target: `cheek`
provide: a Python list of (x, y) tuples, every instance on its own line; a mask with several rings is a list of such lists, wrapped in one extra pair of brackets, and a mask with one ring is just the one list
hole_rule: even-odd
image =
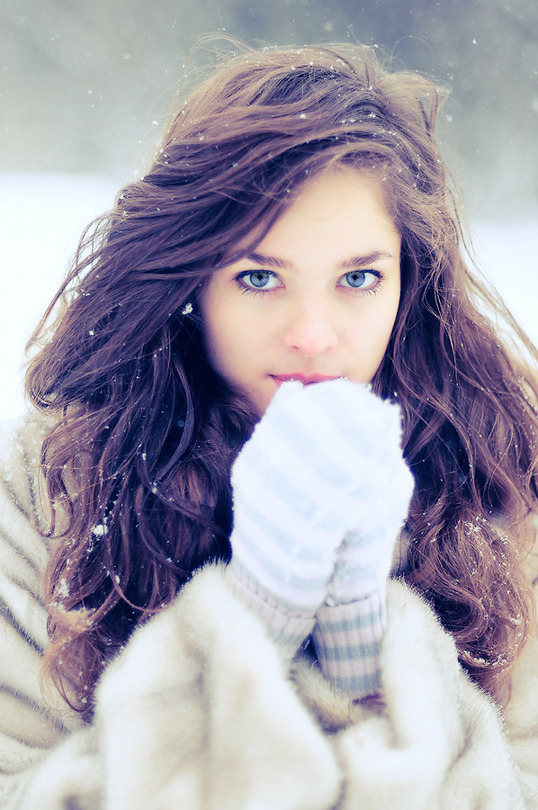
[(389, 343), (397, 316), (398, 308), (398, 303), (397, 301), (392, 311), (386, 313), (384, 320), (380, 324), (380, 328), (377, 340), (379, 361), (380, 363), (385, 353)]
[(220, 372), (224, 371), (225, 359), (229, 355), (230, 351), (229, 341), (230, 337), (226, 328), (226, 323), (216, 318), (206, 318), (204, 321), (204, 341), (207, 355), (210, 362), (214, 369)]
[(202, 319), (202, 327), (203, 341), (208, 358), (211, 364), (216, 367), (219, 361), (220, 346), (221, 346), (224, 333), (220, 317), (221, 309), (218, 305), (218, 300), (207, 290), (202, 297), (200, 303), (200, 308)]
[(362, 369), (363, 382), (371, 382), (385, 355), (397, 316), (399, 300), (395, 297), (390, 305), (379, 310), (374, 310), (367, 319), (362, 321), (353, 336), (354, 354), (357, 368)]
[(208, 296), (201, 306), (205, 348), (210, 363), (214, 369), (230, 382), (236, 382), (252, 350), (253, 340), (255, 336), (242, 314), (237, 301), (229, 303), (225, 298), (213, 297)]

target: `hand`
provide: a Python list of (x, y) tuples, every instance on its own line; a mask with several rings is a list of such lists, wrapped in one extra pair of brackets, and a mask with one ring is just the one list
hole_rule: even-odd
[(393, 549), (406, 516), (413, 489), (413, 478), (403, 459), (400, 447), (399, 409), (371, 396), (364, 401), (362, 413), (370, 429), (370, 434), (362, 434), (363, 447), (357, 455), (366, 474), (361, 491), (362, 513), (357, 525), (346, 534), (337, 551), (334, 571), (328, 584), (325, 602), (317, 612), (313, 638), (319, 663), (324, 674), (337, 689), (358, 698), (376, 694), (381, 687), (379, 656), (385, 628), (386, 602), (386, 585), (390, 571)]
[(414, 485), (413, 477), (402, 456), (400, 445), (400, 430), (394, 419), (399, 409), (372, 398), (368, 416), (373, 435), (376, 439), (369, 448), (363, 447), (362, 462), (368, 473), (361, 495), (363, 509), (360, 519), (351, 531), (347, 532), (337, 551), (334, 571), (328, 585), (327, 604), (344, 604), (368, 597), (379, 590), (384, 597), (385, 587), (390, 571), (394, 547), (407, 516)]
[[(287, 612), (305, 615), (314, 613), (324, 599), (335, 561), (336, 551), (346, 533), (360, 525), (367, 525), (371, 507), (379, 508), (379, 494), (384, 492), (392, 474), (395, 453), (406, 471), (399, 447), (400, 431), (400, 409), (379, 399), (366, 386), (339, 379), (306, 387), (294, 382), (282, 385), (234, 464), (232, 475), (234, 502), (234, 528), (231, 539), (233, 556), (231, 567), (243, 581), (249, 578), (258, 592), (265, 592)], [(389, 470), (383, 469), (388, 452)]]

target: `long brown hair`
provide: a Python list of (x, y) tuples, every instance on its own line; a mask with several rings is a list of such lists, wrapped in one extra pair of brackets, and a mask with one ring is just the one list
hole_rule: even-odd
[(407, 526), (410, 542), (406, 578), (426, 596), (455, 638), (461, 661), (475, 680), (501, 701), (513, 663), (523, 645), (532, 614), (530, 593), (520, 569), (525, 550), (525, 520), (537, 497), (536, 379), (532, 371), (508, 351), (484, 309), (501, 312), (501, 306), (468, 270), (462, 258), (460, 225), (450, 183), (432, 133), (443, 95), (434, 84), (414, 73), (390, 72), (368, 47), (341, 45), (324, 48), (245, 50), (220, 66), (173, 112), (148, 172), (121, 190), (113, 209), (85, 234), (72, 271), (33, 338), (42, 345), (28, 369), (27, 390), (36, 406), (53, 414), (55, 422), (43, 445), (43, 467), (53, 511), (52, 552), (46, 578), (51, 644), (46, 658), (49, 670), (72, 705), (88, 715), (99, 670), (140, 621), (170, 601), (195, 569), (209, 560), (230, 558), (229, 536), (232, 520), (229, 485), (230, 463), (255, 421), (248, 405), (217, 376), (206, 360), (196, 302), (211, 272), (237, 256), (237, 245), (260, 239), (260, 222), (267, 232), (306, 178), (336, 163), (375, 173), (384, 186), (387, 205), (402, 236), (402, 299), (387, 353), (374, 379), (375, 391), (400, 403), (404, 417), (404, 451), (417, 482)]

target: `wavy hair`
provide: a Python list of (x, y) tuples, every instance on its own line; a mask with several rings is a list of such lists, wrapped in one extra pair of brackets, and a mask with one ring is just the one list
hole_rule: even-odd
[[(229, 476), (231, 462), (256, 421), (247, 403), (218, 377), (206, 359), (197, 305), (202, 289), (214, 270), (236, 258), (239, 243), (246, 254), (280, 216), (306, 178), (339, 164), (376, 174), (383, 186), (387, 206), (402, 237), (401, 304), (387, 353), (372, 383), (377, 394), (400, 402), (404, 419), (404, 453), (417, 481), (407, 525), (409, 545), (406, 579), (429, 600), (456, 642), (461, 662), (478, 684), (503, 701), (514, 661), (523, 645), (532, 616), (530, 589), (522, 573), (528, 518), (537, 497), (537, 382), (533, 371), (501, 342), (499, 330), (484, 312), (501, 312), (501, 306), (463, 263), (461, 229), (451, 184), (434, 138), (434, 125), (444, 94), (431, 82), (415, 73), (390, 71), (371, 49), (356, 44), (294, 49), (247, 50), (219, 65), (172, 113), (147, 174), (123, 187), (112, 209), (85, 233), (71, 272), (32, 338), (38, 349), (27, 371), (27, 391), (32, 402), (55, 419), (43, 445), (42, 462), (53, 517), (50, 528), (52, 552), (45, 577), (51, 641), (45, 664), (66, 699), (86, 716), (91, 713), (93, 689), (101, 669), (138, 623), (170, 602), (195, 569), (210, 560), (229, 559), (232, 517)], [(535, 349), (517, 332), (533, 358)]]

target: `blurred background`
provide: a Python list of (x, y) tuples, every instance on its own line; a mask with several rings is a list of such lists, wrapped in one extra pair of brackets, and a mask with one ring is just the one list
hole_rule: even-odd
[(478, 261), (536, 341), (538, 332), (535, 301), (538, 287), (538, 0), (239, 0), (2, 0), (0, 7), (0, 220), (2, 292), (0, 307), (0, 359), (5, 389), (0, 391), (0, 418), (12, 415), (21, 408), (20, 375), (24, 343), (59, 282), (83, 225), (111, 204), (116, 189), (138, 171), (151, 148), (185, 71), (190, 72), (191, 51), (201, 34), (230, 35), (249, 44), (305, 44), (355, 40), (378, 46), (391, 55), (396, 66), (431, 74), (451, 94), (441, 116), (440, 137), (443, 151), (460, 184), (466, 217), (471, 226)]

